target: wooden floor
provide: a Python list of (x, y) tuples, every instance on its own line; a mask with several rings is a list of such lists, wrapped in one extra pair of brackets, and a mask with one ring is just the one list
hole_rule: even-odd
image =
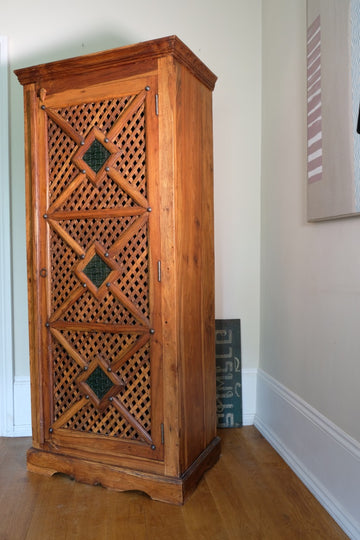
[(195, 492), (182, 507), (156, 502), (141, 494), (132, 492), (118, 493), (101, 488), (79, 484), (62, 475), (58, 475), (48, 478), (26, 472), (25, 453), (30, 444), (30, 438), (0, 438), (0, 540), (164, 540), (229, 540), (240, 539), (289, 540), (346, 539), (347, 537), (254, 427), (245, 427), (238, 429), (221, 430), (220, 435), (223, 441), (222, 455), (217, 465), (204, 476)]

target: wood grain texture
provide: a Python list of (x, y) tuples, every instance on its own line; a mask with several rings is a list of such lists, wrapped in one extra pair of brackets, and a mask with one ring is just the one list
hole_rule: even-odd
[[(43, 416), (43, 402), (37, 389), (41, 387), (43, 379), (38, 351), (40, 350), (39, 321), (40, 309), (37, 291), (39, 287), (39, 281), (37, 256), (36, 231), (27, 226), (26, 230), (27, 252), (28, 282), (29, 335), (30, 370), (32, 374), (31, 381), (32, 409), (32, 424), (33, 446), (38, 447), (44, 440), (43, 425), (40, 420)], [(37, 174), (38, 167), (37, 148), (37, 140), (34, 136), (34, 127), (36, 123), (36, 95), (35, 86), (31, 84), (24, 88), (25, 143), (25, 168), (26, 180)], [(26, 193), (26, 210), (27, 222), (35, 223), (37, 217), (39, 196), (37, 183), (26, 181), (25, 185)]]
[[(211, 128), (212, 100), (211, 91), (199, 83), (184, 66), (176, 64), (176, 89), (175, 152), (176, 157), (175, 180), (175, 240), (176, 262), (176, 286), (178, 293), (178, 350), (180, 354), (183, 432), (181, 451), (182, 466), (185, 470), (216, 434), (215, 411), (213, 396), (215, 392), (215, 360), (214, 356), (215, 330), (214, 297), (214, 250), (213, 203), (212, 136)], [(202, 432), (202, 439), (195, 434)]]
[[(149, 466), (149, 472), (140, 471), (135, 468), (120, 466), (121, 460), (115, 460), (113, 465), (109, 464), (109, 457), (101, 461), (96, 454), (93, 461), (86, 459), (78, 452), (79, 457), (71, 456), (71, 452), (67, 446), (65, 449), (66, 455), (61, 454), (61, 441), (57, 453), (51, 448), (47, 451), (30, 448), (27, 453), (27, 465), (28, 471), (46, 476), (51, 476), (57, 473), (63, 473), (80, 482), (94, 485), (98, 485), (118, 491), (138, 490), (143, 492), (155, 500), (175, 504), (183, 504), (188, 497), (195, 489), (203, 474), (218, 461), (220, 454), (220, 439), (216, 437), (181, 476), (172, 477), (164, 475), (160, 469), (160, 474), (154, 473), (155, 467)], [(75, 448), (80, 447), (80, 443), (76, 444), (72, 441)], [(97, 453), (100, 447), (97, 443)]]
[(27, 438), (10, 439), (0, 438), (0, 540), (36, 540), (48, 538), (52, 540), (76, 539), (137, 540), (228, 540), (240, 539), (253, 540), (345, 540), (347, 537), (279, 456), (253, 426), (235, 429), (222, 430), (220, 434), (223, 441), (222, 455), (217, 465), (206, 473), (195, 492), (190, 496), (184, 506), (176, 506), (153, 501), (138, 492), (119, 493), (101, 488), (74, 482), (68, 477), (60, 474), (49, 478), (26, 472), (25, 453), (30, 442)]
[(86, 71), (89, 78), (93, 73), (106, 71), (111, 74), (114, 70), (118, 73), (120, 68), (126, 66), (127, 71), (133, 73), (132, 69), (137, 69), (134, 65), (134, 58), (138, 58), (137, 65), (146, 64), (148, 69), (150, 63), (160, 58), (171, 56), (184, 65), (204, 84), (213, 91), (217, 78), (185, 44), (175, 35), (110, 50), (36, 66), (16, 70), (15, 72), (21, 83), (25, 85), (40, 80), (44, 83), (53, 80), (60, 76), (75, 77)]
[(159, 194), (161, 221), (160, 220), (162, 269), (162, 294), (161, 298), (163, 318), (163, 354), (166, 359), (164, 363), (164, 391), (166, 396), (173, 396), (167, 400), (167, 406), (164, 410), (165, 462), (165, 474), (171, 475), (181, 475), (180, 458), (180, 436), (182, 419), (181, 415), (180, 380), (181, 374), (178, 350), (178, 305), (179, 301), (177, 285), (175, 277), (177, 265), (175, 253), (175, 172), (176, 138), (175, 134), (176, 118), (176, 87), (175, 64), (172, 57), (159, 58), (159, 99), (160, 103), (159, 120), (159, 127), (161, 151), (159, 157), (159, 177), (160, 185)]
[(92, 484), (98, 475), (102, 485), (115, 489), (142, 489), (152, 497), (181, 504), (197, 484), (202, 474), (219, 459), (220, 442), (216, 435), (215, 394), (213, 175), (212, 158), (212, 92), (217, 77), (176, 37), (172, 37), (15, 71), (24, 86), (28, 215), (29, 293), (31, 369), (34, 440), (28, 455), (29, 470), (49, 474), (56, 470)]

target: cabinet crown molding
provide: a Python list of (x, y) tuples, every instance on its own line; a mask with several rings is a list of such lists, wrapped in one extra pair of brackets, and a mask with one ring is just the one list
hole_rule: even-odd
[(86, 55), (33, 66), (15, 70), (16, 75), (22, 85), (34, 83), (40, 80), (44, 83), (57, 77), (73, 77), (79, 74), (106, 70), (107, 66), (112, 69), (133, 63), (134, 59), (147, 61), (151, 59), (158, 59), (163, 57), (170, 56), (188, 68), (196, 78), (212, 91), (214, 89), (217, 77), (176, 35), (166, 37)]

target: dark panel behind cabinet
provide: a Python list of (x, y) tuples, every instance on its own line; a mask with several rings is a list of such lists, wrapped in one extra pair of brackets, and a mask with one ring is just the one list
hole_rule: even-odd
[(230, 320), (215, 320), (216, 331), (215, 335), (216, 343), (216, 392), (217, 412), (218, 428), (242, 427), (242, 391), (241, 368), (241, 352), (240, 319), (232, 319)]

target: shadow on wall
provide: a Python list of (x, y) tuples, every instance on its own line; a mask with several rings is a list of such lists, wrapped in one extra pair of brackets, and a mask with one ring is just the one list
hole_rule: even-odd
[[(116, 48), (147, 40), (148, 36), (131, 35), (124, 32), (115, 33), (107, 32), (96, 35), (92, 34), (78, 35), (77, 40), (67, 41), (63, 43), (59, 43), (49, 46), (45, 43), (43, 48), (31, 51), (25, 51), (25, 54), (16, 58), (11, 66), (11, 72), (15, 69), (31, 66), (83, 55), (101, 51), (109, 49)], [(164, 36), (152, 36), (155, 38)]]

